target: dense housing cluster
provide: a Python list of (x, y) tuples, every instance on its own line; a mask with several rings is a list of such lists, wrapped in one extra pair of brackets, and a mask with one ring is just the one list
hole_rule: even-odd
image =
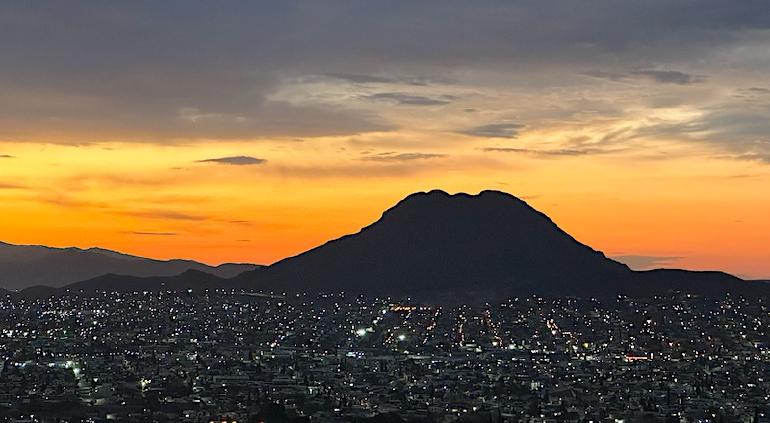
[(703, 421), (750, 422), (768, 421), (770, 394), (770, 310), (765, 299), (729, 297), (715, 301), (681, 294), (647, 299), (575, 299), (515, 298), (495, 304), (438, 307), (338, 294), (280, 297), (231, 292), (187, 292), (105, 293), (33, 300), (8, 297), (0, 300), (0, 418), (36, 421), (136, 421), (233, 422), (330, 421), (531, 422)]

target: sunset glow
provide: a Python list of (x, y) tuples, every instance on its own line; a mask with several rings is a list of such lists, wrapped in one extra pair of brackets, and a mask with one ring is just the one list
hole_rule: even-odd
[[(226, 22), (241, 29), (216, 37), (219, 20), (202, 4), (178, 18), (180, 37), (162, 30), (173, 16), (159, 6), (149, 21), (143, 10), (121, 10), (102, 4), (85, 11), (75, 7), (56, 16), (68, 25), (49, 25), (53, 15), (28, 7), (1, 6), (0, 32), (6, 32), (0, 54), (0, 233), (0, 240), (11, 243), (107, 248), (154, 258), (190, 258), (213, 264), (225, 262), (272, 263), (368, 225), (407, 194), (433, 189), (472, 193), (494, 188), (523, 198), (580, 241), (640, 268), (671, 267), (724, 270), (746, 278), (770, 278), (770, 86), (765, 75), (770, 65), (770, 32), (766, 29), (714, 29), (707, 48), (687, 35), (699, 28), (662, 28), (673, 44), (653, 54), (649, 48), (665, 41), (650, 34), (629, 35), (621, 47), (602, 39), (575, 39), (568, 29), (556, 32), (553, 44), (533, 46), (549, 53), (532, 58), (522, 31), (514, 30), (503, 43), (466, 51), (452, 28), (429, 19), (395, 23), (389, 17), (353, 16), (357, 10), (331, 12), (314, 6), (275, 8), (283, 26), (328, 29), (305, 32), (303, 39), (281, 38), (289, 31), (260, 27), (260, 19)], [(497, 14), (526, 21), (527, 10), (501, 10), (484, 17), (439, 9), (432, 12), (452, 22), (488, 18), (490, 34), (509, 26)], [(368, 42), (356, 41), (356, 32), (375, 23)], [(570, 18), (573, 26), (590, 27), (590, 17), (579, 14)], [(410, 42), (410, 34), (425, 37), (419, 46)], [(67, 32), (85, 20), (89, 29)], [(139, 47), (130, 41), (141, 33), (145, 38)], [(276, 31), (269, 44), (262, 31)], [(415, 6), (414, 16), (432, 16)], [(55, 41), (69, 33), (69, 43)]]

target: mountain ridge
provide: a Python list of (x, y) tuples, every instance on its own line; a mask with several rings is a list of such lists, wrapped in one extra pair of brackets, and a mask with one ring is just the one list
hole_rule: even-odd
[(0, 241), (0, 288), (11, 290), (18, 290), (38, 285), (44, 285), (52, 287), (60, 287), (109, 273), (121, 274), (144, 277), (155, 276), (172, 276), (189, 269), (202, 270), (223, 277), (232, 277), (244, 271), (259, 267), (258, 265), (237, 263), (226, 263), (216, 266), (212, 266), (191, 260), (181, 259), (163, 260), (143, 257), (97, 247), (86, 248), (72, 247), (53, 247), (41, 245), (30, 245), (14, 244)]
[[(500, 191), (486, 190), (474, 195), (433, 190), (411, 194), (383, 212), (379, 219), (354, 233), (342, 236), (268, 266), (245, 271), (227, 280), (195, 270), (171, 276), (134, 277), (123, 275), (104, 275), (67, 286), (53, 293), (106, 290), (127, 291), (161, 289), (200, 289), (221, 288), (268, 292), (350, 292), (398, 298), (409, 297), (431, 302), (482, 301), (525, 295), (567, 296), (656, 295), (677, 290), (698, 294), (719, 296), (731, 293), (762, 296), (770, 294), (770, 283), (749, 282), (723, 272), (662, 269), (635, 271), (572, 237), (546, 215), (515, 196)], [(50, 296), (50, 292), (38, 287), (38, 292)]]

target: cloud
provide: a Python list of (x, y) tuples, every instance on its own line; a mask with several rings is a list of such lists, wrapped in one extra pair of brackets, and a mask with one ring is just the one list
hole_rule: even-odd
[(628, 79), (628, 75), (624, 73), (612, 72), (605, 71), (599, 70), (590, 70), (588, 71), (580, 72), (581, 75), (588, 76), (593, 78), (610, 80), (611, 81), (624, 81)]
[(685, 257), (677, 256), (659, 256), (637, 255), (621, 255), (612, 257), (613, 259), (626, 264), (634, 270), (646, 270), (674, 265), (678, 262), (685, 259)]
[(456, 100), (456, 97), (448, 95), (444, 95), (439, 97), (431, 97), (402, 93), (390, 92), (367, 95), (362, 97), (367, 100), (378, 101), (389, 101), (400, 105), (421, 106), (434, 106), (450, 104), (452, 101)]
[(690, 85), (700, 83), (706, 80), (705, 76), (691, 74), (674, 70), (643, 69), (627, 72), (617, 72), (598, 70), (592, 70), (580, 72), (581, 75), (617, 82), (631, 82), (635, 79), (642, 78), (657, 83), (663, 84)]
[(446, 157), (444, 154), (426, 153), (404, 153), (386, 152), (361, 158), (360, 160), (382, 162), (404, 162), (430, 159)]
[[(461, 105), (494, 113), (492, 105), (505, 112), (528, 108), (503, 92), (539, 91), (558, 86), (562, 94), (581, 90), (569, 76), (591, 67), (610, 70), (620, 62), (628, 68), (619, 76), (607, 71), (603, 78), (641, 78), (661, 84), (694, 84), (703, 78), (674, 69), (695, 69), (705, 74), (747, 69), (759, 76), (766, 64), (760, 59), (770, 26), (770, 3), (759, 1), (725, 2), (721, 0), (701, 0), (695, 8), (689, 2), (601, 0), (571, 5), (555, 0), (526, 0), (514, 2), (449, 0), (429, 3), (405, 1), (335, 3), (334, 7), (311, 1), (285, 2), (242, 2), (218, 9), (203, 1), (125, 2), (121, 3), (76, 0), (39, 7), (26, 1), (0, 4), (0, 55), (4, 61), (0, 74), (0, 140), (18, 139), (27, 142), (75, 139), (79, 142), (132, 141), (170, 143), (191, 140), (340, 136), (394, 130), (400, 126), (371, 110), (347, 106), (346, 101), (330, 101), (327, 92), (306, 92), (299, 101), (283, 101), (278, 94), (299, 78), (312, 74), (353, 84), (400, 86), (387, 89), (400, 95), (401, 85), (427, 87), (450, 80), (495, 103)], [(422, 92), (420, 96), (380, 99), (410, 105), (440, 105), (453, 100)], [(318, 91), (339, 89), (341, 97), (356, 98), (362, 93), (321, 83)], [(491, 130), (481, 136), (515, 138), (517, 128), (504, 132)], [(753, 43), (755, 50), (737, 49)]]
[(10, 183), (4, 183), (0, 182), (0, 189), (5, 190), (10, 190), (27, 189), (28, 187), (21, 185)]
[(494, 138), (510, 138), (512, 139), (517, 137), (520, 129), (524, 127), (524, 125), (516, 123), (492, 123), (494, 124), (489, 124), (478, 126), (458, 132), (458, 133), (471, 136)]
[(198, 160), (197, 163), (212, 163), (232, 165), (257, 165), (266, 163), (268, 161), (265, 159), (257, 158), (249, 156), (232, 156), (230, 157), (214, 158), (210, 159)]
[(568, 148), (563, 149), (543, 150), (520, 148), (489, 147), (488, 147), (481, 150), (488, 152), (522, 153), (545, 156), (578, 156), (594, 154), (599, 154), (607, 152), (601, 149), (595, 148), (572, 149)]
[(431, 78), (418, 77), (400, 76), (395, 77), (366, 74), (360, 74), (340, 72), (324, 73), (323, 76), (357, 84), (398, 84), (418, 86), (426, 86), (434, 82)]
[(3, 155), (0, 155), (0, 159), (6, 159), (15, 158), (15, 156), (5, 154), (1, 154)]
[(140, 218), (173, 220), (192, 221), (198, 221), (209, 220), (206, 216), (199, 215), (182, 212), (162, 210), (141, 210), (139, 211), (119, 211), (115, 212), (122, 215)]
[(135, 231), (130, 231), (128, 232), (123, 232), (125, 233), (134, 235), (149, 236), (176, 236), (179, 234), (175, 232), (157, 232)]
[(645, 77), (657, 83), (683, 85), (687, 85), (699, 83), (705, 81), (705, 77), (672, 70), (640, 70), (631, 72), (631, 74)]
[(770, 163), (770, 108), (761, 107), (755, 108), (728, 107), (729, 105), (712, 110), (704, 110), (696, 117), (671, 122), (667, 121), (654, 121), (647, 125), (641, 126), (628, 134), (628, 138), (663, 139), (696, 142), (723, 151), (724, 157), (741, 160), (761, 161)]

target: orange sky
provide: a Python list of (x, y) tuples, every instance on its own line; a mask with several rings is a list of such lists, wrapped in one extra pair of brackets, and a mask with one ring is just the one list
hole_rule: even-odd
[(471, 193), (494, 188), (522, 197), (579, 240), (640, 268), (662, 266), (724, 270), (749, 278), (770, 278), (770, 54), (769, 6), (761, 2), (701, 2), (696, 6), (674, 2), (607, 2), (571, 4), (555, 1), (393, 2), (252, 2), (214, 6), (209, 2), (74, 2), (0, 3), (0, 241), (58, 246), (102, 247), (155, 258), (190, 258), (214, 264), (235, 261), (269, 263), (368, 225), (408, 193), (433, 189)]
[[(212, 263), (231, 261), (269, 263), (357, 229), (377, 219), (380, 213), (411, 192), (439, 188), (452, 192), (475, 192), (489, 188), (506, 191), (523, 198), (580, 240), (613, 256), (656, 256), (664, 264), (696, 269), (722, 269), (749, 277), (770, 276), (770, 208), (770, 174), (758, 163), (706, 157), (695, 159), (689, 154), (653, 160), (619, 156), (545, 158), (516, 153), (491, 156), (473, 146), (451, 147), (452, 156), (416, 160), (405, 163), (363, 161), (354, 146), (362, 140), (328, 138), (302, 141), (218, 142), (172, 146), (132, 143), (81, 146), (6, 144), (4, 151), (15, 157), (2, 159), (2, 217), (0, 232), (6, 242), (85, 247), (98, 246), (156, 258), (185, 257)], [(207, 157), (225, 157), (245, 152), (268, 160), (260, 165), (230, 165), (196, 162)]]

